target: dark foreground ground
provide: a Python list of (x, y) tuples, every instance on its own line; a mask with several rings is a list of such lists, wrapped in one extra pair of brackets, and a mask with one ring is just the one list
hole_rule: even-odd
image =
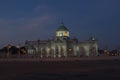
[(62, 61), (63, 60), (57, 61), (40, 61), (42, 60), (30, 61), (14, 60), (8, 61), (4, 60), (0, 60), (0, 80), (120, 80), (120, 59), (107, 59), (107, 60), (102, 59), (100, 60), (80, 60)]

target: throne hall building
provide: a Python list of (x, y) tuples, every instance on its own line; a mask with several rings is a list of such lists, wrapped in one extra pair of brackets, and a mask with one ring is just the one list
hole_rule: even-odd
[(89, 56), (97, 56), (98, 54), (98, 47), (97, 40), (96, 40), (93, 38), (92, 37), (88, 40), (81, 42), (77, 40), (79, 39), (74, 38), (70, 38), (69, 34), (70, 34), (69, 30), (67, 29), (63, 23), (61, 23), (61, 24), (57, 30), (56, 29), (56, 34), (55, 38), (46, 40), (42, 40), (30, 41), (26, 41), (25, 44), (26, 50), (27, 48), (28, 55), (36, 55), (42, 57), (40, 58), (45, 57), (51, 57), (55, 58), (59, 57), (57, 58), (64, 57), (74, 57)]

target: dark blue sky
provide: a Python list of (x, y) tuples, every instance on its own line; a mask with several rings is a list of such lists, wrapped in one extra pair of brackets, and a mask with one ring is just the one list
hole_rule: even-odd
[(75, 36), (81, 41), (87, 40), (90, 36), (93, 36), (97, 38), (99, 42), (99, 46), (102, 48), (106, 47), (111, 48), (115, 48), (120, 47), (120, 0), (0, 0), (0, 47), (1, 47), (8, 44), (9, 43), (14, 44), (16, 45), (20, 43), (23, 44), (25, 40), (29, 40), (46, 39), (55, 36), (55, 31), (58, 27), (60, 25), (61, 21), (63, 21), (70, 31), (70, 36), (73, 37)]

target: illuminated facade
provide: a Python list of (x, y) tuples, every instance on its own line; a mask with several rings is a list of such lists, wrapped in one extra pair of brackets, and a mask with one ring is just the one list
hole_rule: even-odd
[(30, 55), (36, 55), (42, 57), (40, 58), (45, 57), (55, 57), (53, 58), (60, 57), (74, 57), (89, 56), (97, 56), (98, 54), (98, 46), (97, 41), (93, 38), (92, 37), (88, 40), (87, 41), (79, 42), (78, 39), (74, 38), (70, 38), (69, 35), (69, 30), (65, 27), (63, 23), (62, 23), (58, 29), (56, 31), (56, 37), (53, 39), (44, 40), (30, 41), (26, 41), (25, 43), (25, 47), (27, 48), (29, 56)]
[(69, 37), (69, 30), (65, 27), (63, 23), (62, 23), (60, 27), (56, 30), (56, 37)]

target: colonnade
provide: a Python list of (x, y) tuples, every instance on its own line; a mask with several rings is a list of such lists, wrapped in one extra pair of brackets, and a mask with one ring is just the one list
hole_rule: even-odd
[(63, 57), (67, 57), (67, 49), (65, 47), (57, 46), (58, 47), (53, 47), (49, 48), (51, 47), (42, 48), (38, 49), (40, 50), (39, 53), (40, 57), (41, 55), (41, 59), (43, 57), (53, 57), (54, 58), (59, 57), (57, 58)]
[(43, 47), (41, 47), (37, 48), (34, 52), (33, 50), (34, 53), (32, 54), (36, 54), (40, 55), (41, 58), (46, 57), (58, 58), (63, 57), (70, 57), (74, 56), (78, 57), (83, 56), (97, 56), (97, 51), (96, 47), (90, 48), (92, 47), (86, 46), (74, 46), (74, 44), (72, 48), (68, 48), (65, 46), (55, 46), (47, 47), (49, 46)]

